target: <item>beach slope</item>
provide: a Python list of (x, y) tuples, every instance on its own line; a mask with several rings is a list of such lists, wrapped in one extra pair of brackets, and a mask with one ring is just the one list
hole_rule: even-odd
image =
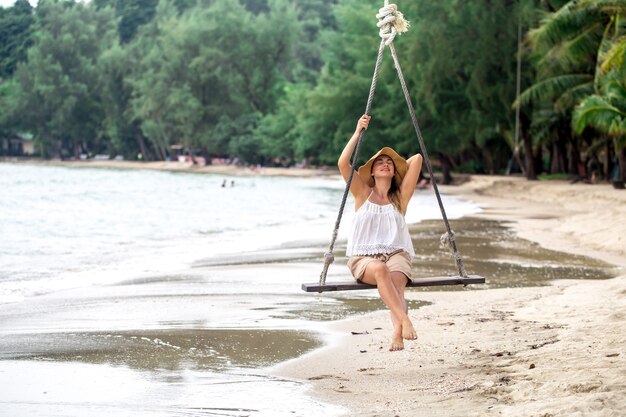
[(566, 182), (530, 182), (520, 178), (479, 176), (460, 186), (442, 187), (442, 192), (478, 202), (484, 209), (479, 217), (509, 222), (518, 235), (550, 249), (586, 255), (619, 265), (619, 276), (609, 280), (558, 280), (550, 286), (437, 292), (410, 291), (408, 298), (425, 301), (431, 304), (410, 313), (420, 336), (417, 342), (407, 342), (403, 352), (388, 352), (389, 318), (385, 310), (334, 323), (331, 330), (336, 336), (331, 345), (275, 369), (280, 375), (311, 382), (314, 396), (351, 409), (350, 415), (371, 416), (619, 416), (626, 410), (626, 227), (626, 194), (605, 185), (570, 184)]

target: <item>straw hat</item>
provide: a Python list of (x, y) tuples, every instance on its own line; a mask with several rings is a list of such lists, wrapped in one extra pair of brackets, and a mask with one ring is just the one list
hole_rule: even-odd
[(404, 177), (408, 169), (408, 165), (405, 159), (402, 157), (390, 147), (384, 147), (375, 154), (363, 165), (358, 170), (359, 175), (370, 187), (374, 187), (374, 179), (372, 175), (372, 166), (377, 157), (385, 155), (392, 159), (395, 167), (394, 172), (394, 177), (398, 186), (402, 183)]

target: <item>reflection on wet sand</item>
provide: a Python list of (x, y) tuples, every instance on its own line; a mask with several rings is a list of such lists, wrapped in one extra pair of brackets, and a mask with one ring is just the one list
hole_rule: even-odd
[[(555, 279), (606, 279), (616, 275), (616, 268), (596, 259), (549, 250), (541, 247), (537, 244), (517, 237), (503, 222), (467, 218), (451, 221), (451, 226), (455, 233), (458, 247), (468, 272), (481, 275), (487, 278), (486, 288), (516, 287), (544, 285)], [(455, 266), (450, 254), (446, 250), (439, 248), (439, 237), (444, 231), (442, 224), (433, 221), (415, 225), (411, 230), (417, 257), (413, 264), (415, 276), (448, 275), (456, 273)]]
[[(487, 220), (468, 217), (458, 220), (452, 220), (450, 224), (456, 236), (457, 246), (468, 273), (481, 275), (487, 277), (487, 284), (483, 286), (474, 286), (475, 289), (546, 285), (551, 281), (557, 279), (606, 279), (616, 275), (616, 268), (597, 259), (545, 249), (533, 242), (517, 237), (505, 222)], [(413, 264), (413, 276), (444, 276), (457, 274), (454, 262), (449, 252), (440, 247), (440, 236), (446, 231), (441, 221), (432, 220), (413, 225), (410, 228), (416, 254)], [(227, 259), (209, 258), (198, 261), (195, 267), (210, 267), (241, 264), (259, 264), (293, 262), (314, 261), (319, 262), (320, 268), (323, 263), (319, 247), (294, 247), (287, 245), (263, 251), (259, 251)], [(336, 246), (334, 268), (341, 268), (340, 274), (343, 279), (351, 279), (346, 268), (345, 245), (340, 242)], [(303, 279), (314, 283), (315, 277), (304, 277)], [(455, 288), (445, 286), (444, 290), (450, 290)], [(360, 296), (352, 292), (351, 296)]]
[(258, 368), (268, 366), (294, 358), (320, 345), (320, 340), (315, 334), (290, 330), (234, 329), (163, 329), (157, 330), (18, 334), (0, 340), (0, 359), (30, 359), (60, 361), (77, 361), (98, 364), (120, 365), (143, 371), (153, 371), (191, 369), (216, 371), (234, 367), (245, 368)]

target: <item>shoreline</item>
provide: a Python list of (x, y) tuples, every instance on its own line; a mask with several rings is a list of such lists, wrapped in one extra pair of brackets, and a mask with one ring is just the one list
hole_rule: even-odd
[(211, 165), (199, 166), (188, 162), (168, 161), (145, 161), (107, 160), (53, 160), (31, 159), (3, 158), (0, 162), (9, 163), (70, 167), (104, 168), (111, 169), (154, 170), (158, 171), (199, 173), (234, 176), (277, 176), (294, 177), (339, 176), (339, 171), (335, 169), (329, 169), (325, 167), (313, 168), (299, 168), (263, 167), (257, 168), (232, 165)]
[[(387, 311), (381, 310), (330, 324), (329, 331), (336, 335), (335, 343), (273, 368), (275, 374), (311, 383), (313, 397), (350, 409), (350, 416), (418, 415), (423, 416), (554, 416), (561, 415), (616, 416), (626, 408), (626, 350), (626, 241), (626, 194), (607, 185), (570, 184), (564, 181), (530, 182), (522, 177), (472, 176), (469, 182), (458, 186), (441, 186), (442, 193), (477, 202), (484, 210), (470, 217), (503, 221), (510, 225), (517, 235), (537, 243), (543, 248), (584, 255), (619, 266), (619, 276), (603, 281), (558, 280), (546, 287), (535, 287), (433, 292), (408, 291), (407, 299), (424, 301), (431, 304), (412, 312), (411, 316), (419, 335), (418, 342), (407, 341), (403, 352), (387, 352), (390, 323)], [(462, 233), (460, 229), (458, 241), (462, 248)]]
[(563, 180), (539, 181), (529, 181), (521, 177), (489, 176), (471, 176), (470, 181), (459, 186), (440, 186), (443, 192), (459, 198), (474, 201), (485, 209), (474, 217), (508, 222), (518, 236), (537, 243), (542, 247), (580, 255), (590, 256), (621, 267), (626, 267), (626, 225), (623, 220), (626, 219), (626, 191), (614, 189), (610, 184), (596, 184), (592, 185), (581, 183), (572, 184)]
[[(602, 281), (560, 280), (549, 286), (451, 291), (409, 291), (407, 298), (427, 304), (411, 313), (419, 336), (418, 342), (407, 341), (405, 352), (387, 352), (390, 323), (386, 310), (356, 315), (348, 319), (325, 324), (329, 345), (270, 368), (271, 374), (312, 390), (305, 394), (315, 402), (322, 402), (349, 410), (349, 415), (376, 416), (399, 415), (452, 416), (493, 415), (536, 416), (565, 415), (612, 416), (626, 408), (625, 362), (626, 286), (626, 250), (623, 241), (626, 231), (626, 194), (607, 185), (570, 184), (564, 181), (532, 182), (517, 177), (473, 176), (462, 185), (440, 186), (442, 193), (479, 203), (483, 211), (470, 217), (506, 222), (518, 236), (538, 243), (545, 248), (593, 257), (622, 267), (619, 277)], [(203, 170), (177, 163), (144, 163), (128, 161), (47, 161), (33, 164), (103, 168), (136, 169), (211, 173), (225, 175), (279, 175), (309, 177), (320, 176), (316, 170), (274, 169), (258, 173), (227, 165), (228, 172), (217, 169)], [(457, 230), (460, 250), (463, 257), (463, 230)], [(339, 174), (330, 170), (323, 173), (330, 176)]]

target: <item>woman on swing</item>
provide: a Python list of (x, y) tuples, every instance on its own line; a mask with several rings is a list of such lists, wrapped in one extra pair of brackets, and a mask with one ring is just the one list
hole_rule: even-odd
[[(384, 147), (355, 172), (349, 189), (354, 196), (356, 213), (348, 240), (346, 255), (349, 256), (348, 266), (352, 274), (357, 281), (377, 286), (382, 300), (390, 311), (394, 328), (389, 351), (398, 351), (404, 348), (404, 339), (411, 340), (417, 339), (417, 335), (412, 323), (408, 316), (408, 309), (404, 294), (405, 288), (411, 277), (411, 261), (415, 254), (404, 216), (414, 191), (422, 166), (422, 156), (417, 154), (406, 160), (389, 147)], [(350, 158), (357, 143), (361, 130), (367, 129), (371, 116), (363, 115), (359, 119), (354, 133), (346, 145), (338, 161), (338, 167), (346, 182), (351, 172)]]

